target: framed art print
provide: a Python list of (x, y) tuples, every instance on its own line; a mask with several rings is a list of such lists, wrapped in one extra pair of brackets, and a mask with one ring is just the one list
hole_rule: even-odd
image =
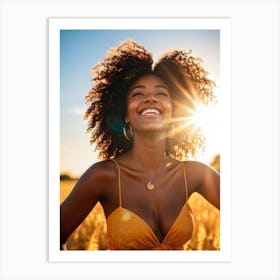
[[(69, 261), (73, 262), (90, 261), (99, 262), (114, 261), (181, 262), (227, 262), (231, 260), (231, 177), (230, 118), (231, 82), (230, 78), (231, 60), (231, 39), (230, 28), (231, 22), (229, 18), (103, 18), (96, 19), (61, 18), (49, 18), (49, 25), (49, 261)], [(200, 60), (209, 77), (215, 82), (214, 90), (215, 102), (202, 106), (196, 106), (193, 113), (192, 122), (195, 127), (200, 127), (205, 140), (202, 150), (193, 158), (210, 166), (220, 173), (220, 212), (199, 195), (193, 194), (188, 200), (194, 214), (195, 226), (191, 240), (186, 243), (182, 251), (129, 251), (125, 250), (113, 251), (108, 249), (106, 220), (100, 202), (96, 205), (87, 217), (68, 239), (66, 245), (67, 250), (60, 250), (59, 243), (60, 222), (59, 209), (62, 202), (72, 190), (77, 180), (91, 165), (99, 160), (94, 148), (90, 144), (87, 123), (83, 117), (86, 111), (85, 98), (92, 85), (90, 69), (103, 60), (109, 50), (128, 40), (134, 40), (149, 49), (156, 61), (166, 51), (177, 49), (184, 49)]]

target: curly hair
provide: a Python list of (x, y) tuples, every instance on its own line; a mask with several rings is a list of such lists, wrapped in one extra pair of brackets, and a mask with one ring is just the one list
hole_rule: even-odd
[[(182, 126), (182, 118), (189, 114), (187, 111), (182, 112), (179, 108), (186, 107), (194, 107), (193, 100), (206, 103), (214, 100), (213, 89), (215, 83), (211, 80), (207, 78), (207, 73), (201, 65), (202, 59), (191, 56), (191, 51), (177, 50), (171, 51), (162, 56), (158, 63), (153, 67), (153, 61), (152, 54), (141, 45), (133, 40), (127, 40), (116, 48), (112, 48), (105, 57), (103, 61), (99, 62), (92, 70), (93, 78), (93, 86), (85, 98), (88, 108), (84, 116), (88, 121), (88, 130), (91, 134), (90, 143), (96, 145), (96, 148), (99, 152), (99, 158), (104, 160), (114, 158), (128, 151), (132, 148), (133, 142), (126, 139), (123, 134), (123, 128), (125, 124), (126, 106), (126, 99), (127, 93), (132, 84), (141, 76), (152, 73), (160, 77), (166, 84), (170, 90), (172, 101), (172, 105), (174, 109), (174, 113), (172, 125), (176, 127), (178, 132), (178, 127)], [(198, 130), (194, 131), (190, 124), (188, 127), (185, 122), (183, 128), (170, 139), (167, 140), (167, 154), (172, 157), (178, 159), (183, 159), (195, 156), (198, 150), (203, 150), (205, 145), (205, 139)]]

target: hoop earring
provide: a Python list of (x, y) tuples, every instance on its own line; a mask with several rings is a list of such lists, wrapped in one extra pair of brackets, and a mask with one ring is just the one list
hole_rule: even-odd
[[(123, 128), (123, 133), (125, 138), (129, 141), (133, 138), (133, 131), (131, 125), (129, 123), (125, 123), (124, 127)], [(130, 126), (129, 127), (129, 136), (126, 129), (126, 125)]]

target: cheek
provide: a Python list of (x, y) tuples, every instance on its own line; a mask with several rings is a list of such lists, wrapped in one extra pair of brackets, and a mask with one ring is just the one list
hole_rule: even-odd
[(137, 110), (137, 106), (136, 102), (130, 102), (132, 101), (128, 102), (127, 103), (127, 108), (126, 117), (126, 121), (132, 120), (130, 119), (133, 117), (133, 113)]

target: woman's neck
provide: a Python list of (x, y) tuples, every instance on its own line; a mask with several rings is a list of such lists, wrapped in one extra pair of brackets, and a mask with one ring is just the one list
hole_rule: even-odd
[(166, 159), (166, 142), (165, 137), (161, 137), (154, 135), (147, 135), (144, 137), (134, 137), (132, 150), (130, 151), (130, 155), (133, 162), (137, 162), (137, 165), (142, 169), (155, 174), (163, 165)]

